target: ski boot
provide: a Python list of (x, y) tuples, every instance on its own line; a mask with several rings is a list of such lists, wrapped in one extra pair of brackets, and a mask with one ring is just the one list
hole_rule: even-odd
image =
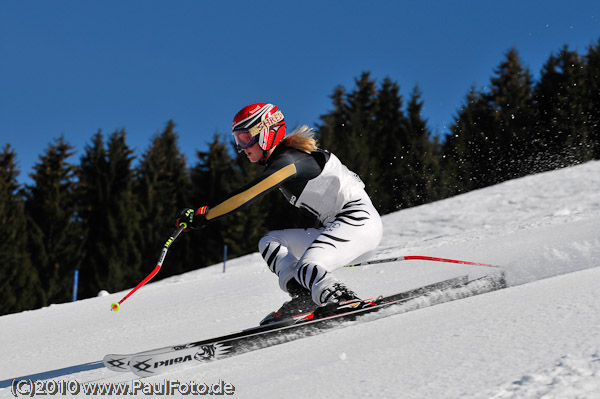
[(353, 291), (346, 287), (343, 283), (337, 282), (330, 287), (324, 290), (321, 294), (321, 301), (325, 304), (317, 308), (314, 312), (313, 319), (317, 319), (364, 308), (375, 305), (375, 301), (371, 300), (361, 300)]
[(294, 316), (313, 311), (317, 306), (312, 299), (311, 292), (303, 287), (295, 280), (291, 280), (287, 287), (288, 292), (292, 299), (284, 303), (278, 310), (267, 315), (259, 324), (261, 326), (281, 321), (287, 319), (293, 320)]

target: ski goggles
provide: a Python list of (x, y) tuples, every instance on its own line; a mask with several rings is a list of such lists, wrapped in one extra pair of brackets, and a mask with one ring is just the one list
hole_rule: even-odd
[(243, 150), (247, 149), (253, 145), (258, 142), (258, 136), (253, 136), (249, 129), (240, 129), (232, 131), (236, 144), (238, 152), (242, 152)]

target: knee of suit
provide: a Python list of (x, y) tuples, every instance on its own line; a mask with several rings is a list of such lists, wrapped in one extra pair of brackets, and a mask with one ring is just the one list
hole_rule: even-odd
[(261, 255), (268, 245), (270, 243), (275, 239), (268, 234), (264, 235), (259, 241), (258, 245), (259, 253), (260, 251)]

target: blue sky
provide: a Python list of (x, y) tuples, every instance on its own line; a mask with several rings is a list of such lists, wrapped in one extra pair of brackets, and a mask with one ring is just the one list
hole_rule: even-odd
[(600, 1), (519, 0), (497, 1), (260, 1), (129, 1), (5, 0), (0, 3), (0, 146), (10, 143), (17, 154), (22, 181), (28, 182), (27, 175), (52, 140), (62, 134), (77, 150), (72, 162), (77, 162), (99, 128), (106, 135), (125, 127), (128, 143), (139, 157), (149, 146), (151, 137), (162, 130), (169, 119), (176, 121), (180, 147), (191, 167), (196, 162), (195, 151), (204, 150), (215, 133), (229, 133), (232, 116), (246, 104), (261, 101), (277, 103), (285, 114), (288, 125), (319, 123), (319, 116), (331, 109), (330, 95), (338, 84), (352, 90), (355, 79), (365, 70), (379, 81), (388, 76), (399, 84), (405, 99), (417, 83), (423, 93), (424, 115), (432, 132), (445, 134), (470, 87), (485, 87), (507, 50), (514, 46), (536, 79), (547, 57), (565, 45), (582, 53), (600, 38)]

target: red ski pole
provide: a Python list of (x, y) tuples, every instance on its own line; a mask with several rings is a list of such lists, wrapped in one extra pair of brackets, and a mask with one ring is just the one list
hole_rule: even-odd
[(470, 265), (489, 267), (495, 268), (499, 268), (500, 266), (490, 264), (474, 262), (459, 260), (442, 258), (426, 256), (420, 256), (416, 255), (414, 256), (404, 256), (389, 258), (371, 260), (351, 265), (344, 266), (346, 267), (355, 267), (368, 265), (372, 264), (376, 264), (392, 262), (410, 260), (424, 260), (441, 262), (445, 262)]
[(166, 256), (168, 250), (170, 246), (184, 229), (185, 225), (182, 224), (176, 231), (174, 231), (164, 245), (155, 268), (151, 273), (134, 288), (123, 298), (117, 303), (113, 303), (111, 306), (111, 311), (118, 311), (121, 303), (122, 303), (129, 297), (154, 277), (159, 271), (163, 263)]

